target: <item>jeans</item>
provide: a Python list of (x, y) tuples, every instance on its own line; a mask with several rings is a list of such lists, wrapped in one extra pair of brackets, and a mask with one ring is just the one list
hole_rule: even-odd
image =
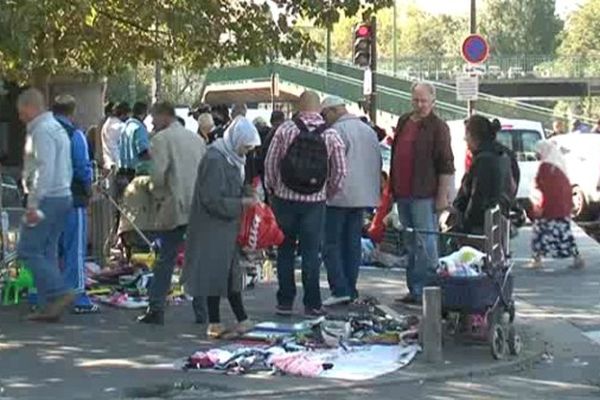
[(329, 285), (333, 296), (338, 297), (350, 297), (354, 299), (358, 298), (358, 292), (356, 287), (359, 273), (359, 269), (362, 259), (362, 250), (361, 241), (364, 218), (364, 208), (350, 208), (328, 207), (326, 212), (325, 247), (325, 264), (327, 268)]
[[(422, 295), (423, 289), (434, 275), (438, 260), (438, 235), (406, 232), (404, 240), (409, 254), (409, 260), (406, 272), (407, 281), (407, 285), (411, 295), (419, 300)], [(437, 232), (439, 228), (435, 208), (435, 203), (434, 199), (429, 198), (427, 199), (399, 199), (397, 202), (399, 219), (403, 226), (416, 229)]]
[(32, 271), (38, 293), (38, 303), (42, 306), (70, 291), (66, 286), (58, 265), (58, 244), (60, 236), (64, 228), (67, 217), (72, 208), (72, 197), (65, 197), (45, 198), (40, 202), (39, 209), (44, 214), (44, 218), (35, 226), (29, 227), (23, 224), (21, 228), (20, 238), (17, 251), (19, 258), (24, 261), (27, 267)]
[(170, 291), (174, 269), (176, 262), (178, 250), (185, 240), (186, 226), (181, 226), (169, 231), (160, 232), (156, 235), (160, 242), (160, 247), (158, 251), (158, 258), (155, 266), (153, 270), (153, 278), (149, 290), (149, 308), (154, 311), (163, 311), (165, 305), (166, 297)]
[(277, 221), (285, 236), (283, 244), (279, 247), (277, 259), (277, 271), (279, 286), (277, 297), (279, 306), (292, 307), (296, 294), (294, 263), (298, 241), (302, 264), (302, 280), (304, 291), (304, 297), (303, 302), (306, 309), (318, 309), (322, 307), (320, 289), (320, 258), (319, 253), (323, 229), (325, 213), (325, 202), (312, 203), (289, 201), (273, 197), (272, 202)]
[(66, 219), (66, 223), (59, 242), (59, 252), (63, 260), (63, 275), (66, 286), (77, 294), (83, 294), (85, 291), (85, 282), (86, 278), (85, 271), (85, 258), (87, 250), (87, 220), (86, 209), (82, 207), (75, 207), (70, 210)]

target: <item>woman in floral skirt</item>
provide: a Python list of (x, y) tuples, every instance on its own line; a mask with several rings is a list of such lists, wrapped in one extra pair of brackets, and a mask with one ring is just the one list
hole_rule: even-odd
[(537, 146), (537, 151), (541, 161), (536, 178), (536, 191), (532, 199), (532, 205), (528, 213), (533, 222), (533, 234), (532, 245), (533, 259), (531, 263), (531, 268), (542, 268), (542, 257), (563, 258), (573, 258), (574, 262), (572, 268), (580, 269), (584, 267), (584, 261), (580, 254), (571, 229), (572, 195), (571, 185), (567, 176), (566, 165), (558, 147), (552, 141), (540, 141)]

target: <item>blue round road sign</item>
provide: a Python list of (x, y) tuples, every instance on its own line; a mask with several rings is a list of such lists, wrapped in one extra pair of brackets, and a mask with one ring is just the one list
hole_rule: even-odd
[(486, 61), (489, 55), (489, 45), (486, 39), (482, 36), (478, 34), (470, 34), (464, 41), (462, 47), (462, 55), (464, 59), (468, 62), (472, 64), (478, 64), (482, 63)]

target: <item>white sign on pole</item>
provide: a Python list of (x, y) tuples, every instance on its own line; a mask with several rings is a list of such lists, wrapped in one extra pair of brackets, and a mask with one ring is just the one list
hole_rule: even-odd
[(473, 74), (466, 74), (457, 76), (456, 83), (456, 92), (458, 101), (473, 101), (478, 99), (479, 84), (479, 80), (477, 75)]
[(364, 72), (363, 89), (363, 95), (368, 96), (372, 94), (373, 85), (372, 84), (372, 72), (370, 68), (366, 68)]

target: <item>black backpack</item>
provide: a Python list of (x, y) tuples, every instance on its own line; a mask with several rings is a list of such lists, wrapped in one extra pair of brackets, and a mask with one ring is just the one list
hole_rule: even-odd
[(295, 192), (306, 195), (314, 194), (320, 192), (325, 185), (329, 174), (329, 156), (325, 138), (323, 133), (328, 127), (325, 123), (310, 131), (304, 122), (298, 118), (293, 120), (300, 131), (297, 137), (294, 139), (281, 163), (281, 177), (284, 185)]

